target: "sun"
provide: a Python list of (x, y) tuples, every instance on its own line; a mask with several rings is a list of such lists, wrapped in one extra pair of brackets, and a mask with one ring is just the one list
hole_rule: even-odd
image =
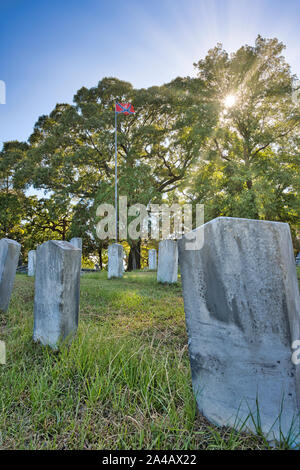
[(236, 96), (232, 94), (225, 96), (224, 104), (225, 108), (231, 108), (236, 102)]

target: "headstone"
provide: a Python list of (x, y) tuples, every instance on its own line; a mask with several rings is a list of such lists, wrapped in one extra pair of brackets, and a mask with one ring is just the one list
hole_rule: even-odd
[(6, 312), (8, 308), (13, 287), (17, 267), (20, 253), (21, 245), (17, 242), (6, 238), (0, 239), (0, 310)]
[(33, 276), (35, 275), (36, 263), (36, 250), (30, 250), (28, 253), (28, 276)]
[[(75, 237), (71, 239), (70, 242), (73, 246), (81, 250), (81, 257), (82, 255), (82, 238), (76, 237)], [(81, 275), (83, 275), (83, 272), (81, 272)]]
[(75, 334), (78, 326), (80, 282), (81, 251), (68, 242), (64, 241), (51, 240), (44, 243), (37, 248), (36, 259), (35, 291), (34, 306), (34, 340), (39, 341), (44, 345), (48, 345), (57, 350), (59, 342)]
[(108, 246), (108, 279), (115, 278), (121, 278), (123, 275), (123, 247), (121, 244), (115, 243)]
[(300, 266), (300, 252), (298, 252), (296, 259), (296, 266)]
[(204, 246), (197, 251), (185, 250), (186, 236), (179, 241), (179, 255), (188, 338), (193, 387), (200, 412), (216, 425), (238, 428), (245, 419), (247, 429), (255, 431), (259, 411), (262, 432), (271, 440), (279, 438), (281, 431), (286, 437), (290, 428), (296, 433), (300, 431), (298, 415), (300, 410), (300, 365), (296, 366), (292, 361), (292, 343), (300, 338), (300, 301), (289, 224), (265, 221), (220, 217), (209, 222), (197, 229), (204, 232)]
[(70, 240), (70, 242), (71, 244), (77, 248), (79, 248), (82, 252), (82, 238), (76, 237), (75, 237)]
[(157, 281), (159, 282), (166, 283), (174, 283), (178, 281), (178, 249), (176, 241), (167, 239), (159, 242), (158, 258)]
[(157, 259), (156, 250), (154, 249), (149, 249), (148, 254), (148, 265), (150, 270), (156, 270), (157, 266)]

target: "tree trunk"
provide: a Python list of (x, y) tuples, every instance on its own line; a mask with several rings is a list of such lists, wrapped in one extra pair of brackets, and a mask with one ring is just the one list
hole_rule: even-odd
[(131, 240), (129, 244), (130, 244), (130, 254), (129, 252), (127, 271), (131, 271), (133, 270), (140, 269), (141, 265), (140, 256), (141, 240), (135, 241)]
[(102, 248), (99, 248), (98, 252), (99, 258), (99, 265), (101, 271), (103, 267), (102, 252)]
[(65, 219), (63, 219), (63, 223), (62, 236), (62, 240), (65, 241), (66, 237), (66, 223)]

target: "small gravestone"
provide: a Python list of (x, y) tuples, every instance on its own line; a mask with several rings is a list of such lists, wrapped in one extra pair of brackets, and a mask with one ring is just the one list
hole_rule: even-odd
[(6, 312), (8, 308), (12, 291), (17, 267), (20, 253), (21, 245), (17, 242), (6, 238), (0, 239), (0, 310)]
[(35, 292), (34, 305), (34, 340), (57, 349), (59, 342), (75, 334), (78, 326), (79, 304), (80, 275), (81, 259), (81, 251), (70, 243), (65, 241), (50, 240), (37, 247), (36, 258)]
[(298, 252), (296, 259), (296, 266), (300, 266), (300, 252)]
[(28, 276), (32, 276), (31, 277), (35, 275), (36, 263), (36, 250), (30, 250), (28, 253)]
[(188, 338), (193, 387), (199, 409), (210, 421), (218, 425), (237, 428), (246, 420), (246, 428), (256, 432), (255, 423), (259, 422), (263, 433), (270, 439), (279, 439), (281, 432), (286, 437), (290, 429), (295, 433), (299, 432), (300, 390), (300, 365), (296, 366), (292, 360), (292, 343), (300, 338), (300, 301), (289, 224), (274, 222), (220, 217), (209, 222), (197, 229), (203, 231), (204, 244), (201, 249), (190, 251), (186, 249), (187, 237), (179, 240), (179, 255)]
[(178, 278), (178, 251), (177, 242), (173, 240), (162, 240), (164, 241), (159, 242), (158, 258), (157, 281), (163, 283), (173, 283), (177, 282)]
[(157, 259), (156, 250), (154, 249), (149, 249), (148, 254), (148, 265), (150, 270), (156, 270), (157, 264)]
[(108, 246), (108, 279), (115, 278), (121, 278), (123, 275), (123, 247), (121, 244), (115, 243)]
[(82, 238), (76, 237), (75, 237), (70, 240), (70, 242), (71, 244), (77, 248), (79, 248), (82, 252)]

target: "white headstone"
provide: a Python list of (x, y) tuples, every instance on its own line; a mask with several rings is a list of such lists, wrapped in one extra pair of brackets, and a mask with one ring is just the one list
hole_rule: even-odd
[(36, 250), (30, 250), (28, 253), (28, 276), (32, 276), (31, 277), (35, 275), (36, 263)]
[(154, 249), (149, 249), (148, 254), (148, 265), (150, 270), (156, 270), (157, 266), (157, 257), (156, 250)]
[(123, 275), (123, 247), (121, 244), (115, 243), (108, 246), (108, 279), (113, 278), (121, 278)]
[(178, 251), (177, 242), (172, 240), (167, 239), (159, 242), (158, 258), (157, 281), (159, 282), (166, 283), (174, 283), (178, 281)]
[(6, 312), (8, 308), (12, 291), (17, 267), (20, 253), (21, 245), (17, 242), (6, 238), (0, 239), (0, 310)]
[(58, 347), (60, 341), (72, 336), (76, 331), (78, 326), (80, 279), (81, 251), (68, 242), (64, 241), (51, 240), (44, 243), (37, 248), (36, 255), (35, 293), (34, 302), (34, 340), (39, 341), (44, 345), (48, 345), (55, 349)]
[[(270, 439), (279, 439), (281, 430), (286, 437), (295, 417), (294, 432), (299, 432), (299, 421), (296, 417), (300, 410), (300, 365), (296, 366), (292, 361), (292, 343), (300, 338), (300, 301), (289, 224), (265, 221), (221, 217), (213, 220), (198, 229), (204, 231), (204, 247), (195, 251), (185, 250), (186, 237), (179, 241), (179, 255), (189, 347), (193, 386), (199, 409), (211, 422), (223, 426), (237, 427), (252, 413), (254, 421), (258, 422), (257, 401), (262, 431)], [(253, 431), (257, 430), (250, 417), (245, 426)]]

